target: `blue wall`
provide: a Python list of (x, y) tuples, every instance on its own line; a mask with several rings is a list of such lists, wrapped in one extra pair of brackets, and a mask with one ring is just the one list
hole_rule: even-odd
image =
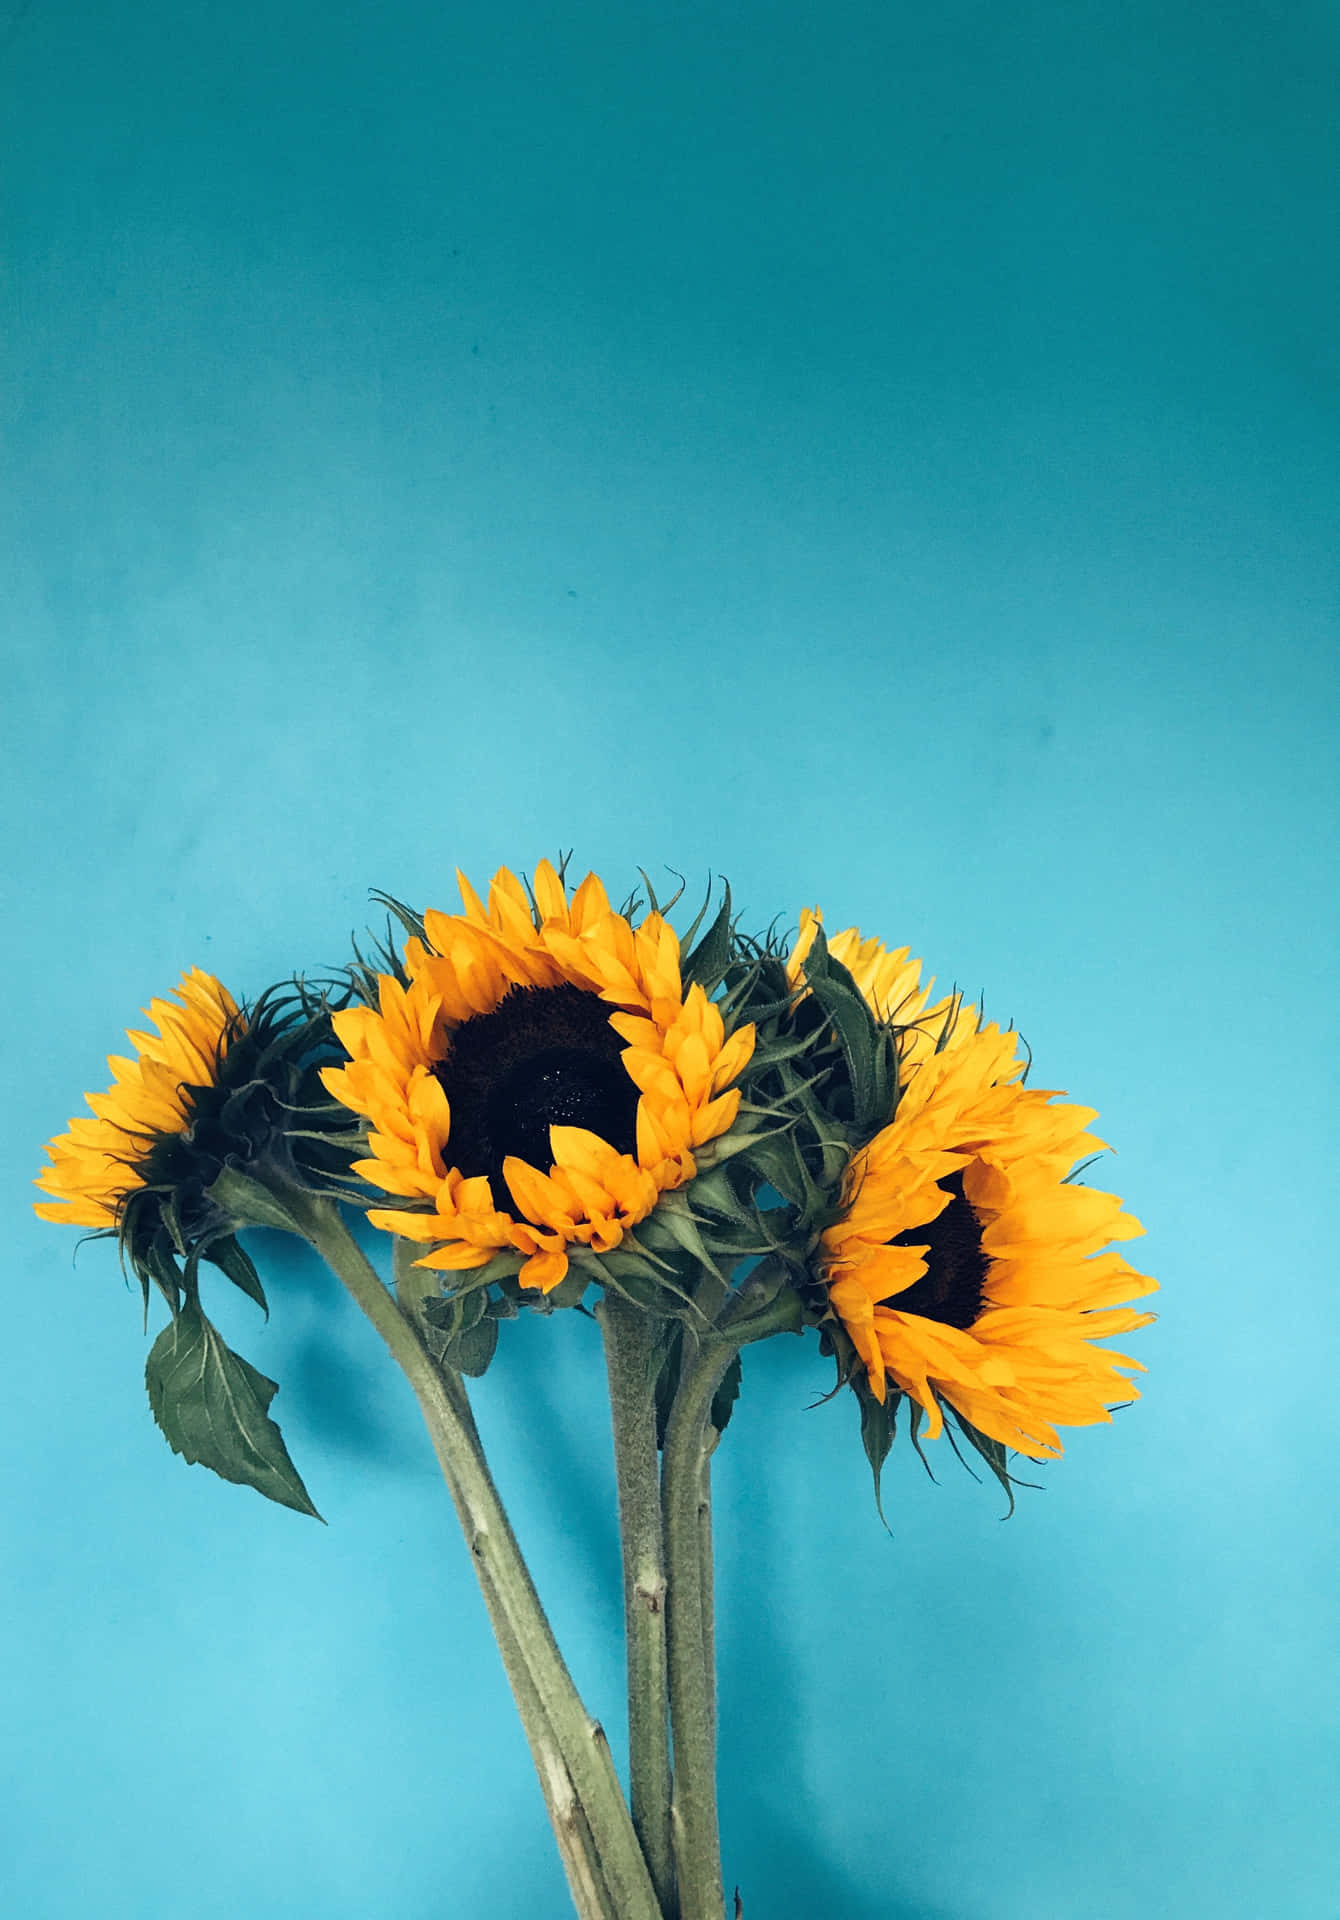
[[(728, 1871), (766, 1920), (1334, 1919), (1334, 943), (1336, 24), (1320, 6), (598, 4), (473, 7), (38, 2), (0, 17), (5, 169), (3, 596), (7, 865), (4, 1165), (13, 1342), (6, 1374), (5, 1907), (26, 1920), (433, 1920), (563, 1912), (566, 1897), (476, 1591), (407, 1392), (313, 1262), (258, 1239), (276, 1282), (268, 1326), (240, 1298), (219, 1317), (282, 1390), (276, 1409), (327, 1530), (173, 1459), (144, 1405), (140, 1308), (109, 1251), (32, 1219), (30, 1176), (146, 999), (198, 962), (242, 992), (343, 954), (373, 886), (450, 907), (456, 863), (477, 879), (568, 845), (623, 892), (637, 867), (726, 872), (755, 925), (809, 903), (915, 949), (1025, 1030), (1042, 1083), (1095, 1105), (1120, 1154), (1106, 1176), (1150, 1228), (1136, 1255), (1164, 1280), (1144, 1402), (1074, 1442), (1006, 1527), (995, 1491), (899, 1457), (880, 1530), (849, 1402), (805, 1410), (829, 1377), (812, 1344), (780, 1340), (755, 1353), (719, 1469), (724, 1818)], [(503, 1485), (583, 1687), (614, 1730), (621, 1668), (608, 1443), (590, 1325), (522, 1322), (477, 1397)]]

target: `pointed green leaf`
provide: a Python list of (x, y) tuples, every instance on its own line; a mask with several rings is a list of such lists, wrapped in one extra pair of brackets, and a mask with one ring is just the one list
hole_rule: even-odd
[(153, 1416), (173, 1449), (189, 1463), (205, 1465), (228, 1481), (250, 1486), (277, 1503), (320, 1519), (291, 1461), (277, 1425), (267, 1415), (278, 1386), (229, 1349), (193, 1299), (188, 1299), (151, 1348), (146, 1367), (146, 1383)]
[[(303, 1235), (304, 1223), (271, 1188), (235, 1167), (226, 1164), (209, 1189), (209, 1196), (222, 1211), (232, 1216), (234, 1224), (241, 1226), (263, 1226)], [(291, 1190), (295, 1205), (301, 1204), (305, 1196), (294, 1186)]]
[(461, 1332), (449, 1344), (445, 1357), (448, 1364), (470, 1377), (479, 1377), (485, 1373), (494, 1356), (498, 1342), (499, 1324), (497, 1318), (485, 1316)]
[(738, 1131), (732, 1130), (694, 1151), (698, 1166), (705, 1169), (714, 1168), (748, 1149), (759, 1139), (766, 1137), (763, 1133)]
[(664, 1195), (651, 1220), (665, 1229), (674, 1242), (717, 1278), (723, 1279), (704, 1241), (687, 1199), (682, 1193)]
[(804, 1324), (804, 1308), (799, 1296), (791, 1285), (787, 1284), (785, 1270), (779, 1269), (780, 1277), (777, 1284), (760, 1288), (756, 1297), (751, 1297), (751, 1284), (747, 1283), (739, 1298), (746, 1303), (744, 1311), (731, 1314), (729, 1324), (730, 1337), (744, 1343), (776, 1333), (802, 1331)]
[(681, 975), (685, 989), (696, 982), (709, 994), (715, 988), (725, 973), (731, 957), (731, 897), (729, 884), (723, 882), (724, 894), (723, 903), (714, 921), (698, 943), (682, 962)]
[(177, 1315), (182, 1285), (182, 1275), (173, 1257), (167, 1235), (160, 1230), (155, 1234), (142, 1256), (143, 1267), (147, 1269), (166, 1301), (173, 1315)]
[(926, 1417), (925, 1412), (919, 1401), (909, 1395), (909, 1408), (908, 1427), (910, 1441), (929, 1478), (935, 1483), (936, 1478), (933, 1468), (921, 1444), (920, 1431)]
[(724, 1433), (740, 1391), (742, 1372), (741, 1356), (738, 1349), (733, 1355), (712, 1400), (709, 1416), (711, 1424), (718, 1434)]
[(734, 1219), (740, 1215), (740, 1200), (729, 1175), (723, 1167), (709, 1172), (700, 1172), (691, 1184), (692, 1204), (699, 1213), (707, 1212), (726, 1218)]
[(663, 1317), (676, 1311), (681, 1301), (687, 1298), (678, 1288), (670, 1293), (645, 1263), (635, 1263), (631, 1260), (620, 1260), (617, 1265), (607, 1258), (602, 1264), (601, 1278), (607, 1287), (644, 1311)]
[(756, 1046), (749, 1063), (751, 1075), (784, 1063), (813, 1049), (815, 1043), (813, 1034), (800, 1034), (784, 1038), (776, 1037)]
[(880, 1519), (887, 1526), (883, 1510), (881, 1486), (882, 1470), (894, 1440), (896, 1429), (897, 1396), (891, 1396), (881, 1403), (870, 1392), (857, 1389), (860, 1402), (862, 1441), (872, 1470), (875, 1500)]
[(802, 962), (807, 984), (835, 1032), (847, 1064), (852, 1093), (854, 1125), (866, 1132), (887, 1122), (889, 1107), (888, 1088), (876, 1062), (883, 1040), (869, 1008), (848, 970), (830, 956), (822, 928), (817, 929), (812, 947)]
[(759, 1172), (764, 1180), (774, 1188), (784, 1201), (797, 1207), (805, 1217), (824, 1202), (803, 1162), (793, 1130), (787, 1129), (757, 1139), (748, 1156), (747, 1165)]
[(211, 1243), (204, 1253), (204, 1257), (221, 1270), (242, 1291), (257, 1303), (268, 1316), (268, 1305), (256, 1267), (234, 1236), (229, 1235)]
[(1002, 1443), (982, 1433), (954, 1407), (947, 1409), (954, 1424), (986, 1464), (1006, 1494), (1009, 1505), (1004, 1519), (1012, 1517), (1016, 1504), (1013, 1489), (1016, 1483), (1008, 1468), (1008, 1451)]
[(684, 1332), (682, 1322), (668, 1322), (662, 1337), (661, 1361), (654, 1385), (658, 1447), (663, 1447), (669, 1420), (682, 1369)]
[(568, 1272), (564, 1279), (547, 1293), (538, 1295), (530, 1290), (523, 1296), (528, 1304), (543, 1312), (559, 1309), (575, 1308), (581, 1305), (586, 1292), (592, 1281), (593, 1275), (580, 1263), (570, 1258)]

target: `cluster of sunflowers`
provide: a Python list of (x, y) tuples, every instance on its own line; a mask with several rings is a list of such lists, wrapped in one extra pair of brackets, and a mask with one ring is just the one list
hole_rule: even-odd
[[(468, 1535), (581, 1914), (719, 1920), (724, 1909), (715, 1821), (707, 1466), (739, 1388), (741, 1348), (775, 1332), (813, 1330), (856, 1400), (876, 1487), (903, 1407), (912, 1439), (964, 1441), (1010, 1489), (1012, 1453), (1043, 1461), (1061, 1453), (1057, 1428), (1109, 1420), (1138, 1363), (1095, 1343), (1149, 1323), (1129, 1302), (1155, 1288), (1114, 1247), (1142, 1230), (1117, 1199), (1076, 1179), (1104, 1144), (1088, 1130), (1095, 1113), (1030, 1086), (1017, 1035), (988, 1022), (956, 992), (935, 999), (915, 960), (851, 929), (827, 938), (819, 913), (804, 911), (793, 943), (742, 934), (725, 899), (678, 938), (651, 887), (616, 911), (594, 874), (570, 891), (564, 864), (541, 863), (528, 883), (501, 870), (483, 902), (461, 877), (462, 913), (415, 912), (389, 901), (404, 931), (318, 987), (300, 979), (242, 1006), (199, 969), (148, 1010), (159, 1031), (130, 1034), (134, 1057), (110, 1060), (116, 1082), (48, 1148), (40, 1215), (115, 1234), (146, 1295), (157, 1286), (171, 1310), (146, 1372), (154, 1416), (177, 1451), (292, 1507), (315, 1512), (268, 1410), (277, 1386), (225, 1345), (200, 1304), (202, 1262), (265, 1305), (263, 1283), (236, 1234), (257, 1224), (299, 1233), (317, 1247), (378, 1328), (415, 1389)], [(605, 1335), (625, 1547), (632, 1819), (580, 1712), (489, 1477), (463, 1383), (493, 1361), (502, 1323), (526, 1308), (593, 1310)], [(344, 1221), (351, 1207), (392, 1239), (395, 1292), (388, 1291)]]

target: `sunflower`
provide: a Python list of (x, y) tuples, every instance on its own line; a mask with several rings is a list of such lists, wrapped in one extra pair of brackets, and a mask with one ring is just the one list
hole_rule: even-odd
[(51, 1162), (35, 1183), (54, 1198), (34, 1203), (37, 1215), (48, 1220), (101, 1229), (117, 1229), (129, 1198), (152, 1179), (163, 1144), (190, 1132), (200, 1092), (216, 1085), (226, 1053), (246, 1026), (241, 1011), (227, 990), (210, 974), (197, 967), (183, 975), (172, 999), (154, 998), (145, 1011), (159, 1032), (128, 1031), (136, 1057), (109, 1056), (114, 1083), (106, 1093), (84, 1096), (95, 1117), (74, 1117), (67, 1133), (52, 1140), (45, 1149)]
[(965, 1017), (956, 1022), (942, 1050), (924, 1053), (907, 1079), (893, 1118), (852, 1160), (845, 1186), (845, 1216), (821, 1235), (819, 1262), (829, 1301), (866, 1369), (870, 1391), (882, 1403), (889, 1381), (926, 1411), (928, 1437), (939, 1435), (944, 1401), (981, 1434), (1038, 1460), (1061, 1454), (1056, 1425), (1086, 1425), (1110, 1419), (1109, 1405), (1139, 1397), (1119, 1368), (1143, 1370), (1137, 1362), (1092, 1343), (1148, 1325), (1154, 1316), (1119, 1304), (1157, 1289), (1109, 1245), (1144, 1232), (1114, 1196), (1069, 1182), (1071, 1168), (1105, 1144), (1086, 1130), (1096, 1113), (1024, 1085), (1016, 1035)]
[(568, 899), (563, 877), (546, 861), (535, 873), (532, 897), (508, 869), (494, 876), (486, 907), (460, 874), (463, 915), (429, 911), (404, 951), (404, 981), (377, 975), (377, 1005), (339, 1011), (332, 1022), (350, 1062), (321, 1076), (333, 1096), (368, 1122), (368, 1154), (354, 1171), (411, 1207), (372, 1209), (373, 1224), (422, 1243), (438, 1243), (417, 1265), (448, 1271), (481, 1267), (499, 1253), (519, 1254), (521, 1284), (549, 1292), (566, 1276), (570, 1247), (609, 1253), (655, 1206), (659, 1196), (693, 1178), (704, 1151), (734, 1123), (741, 1097), (735, 1082), (754, 1051), (754, 1028), (743, 1024), (727, 1036), (721, 1012), (696, 982), (683, 991), (678, 938), (658, 911), (638, 923), (612, 910), (601, 882), (591, 873)]
[[(900, 1084), (954, 1032), (962, 997), (955, 992), (930, 1006), (933, 978), (921, 985), (921, 962), (911, 956), (909, 947), (889, 950), (876, 937), (863, 937), (854, 926), (827, 937), (828, 955), (846, 968), (877, 1021), (894, 1029)], [(793, 987), (804, 987), (804, 963), (823, 919), (821, 910), (801, 909), (798, 935), (785, 964), (787, 976)]]

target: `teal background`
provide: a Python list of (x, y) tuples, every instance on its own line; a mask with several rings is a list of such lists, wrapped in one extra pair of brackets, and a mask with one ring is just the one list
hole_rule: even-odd
[[(23, 1919), (455, 1920), (564, 1913), (566, 1896), (474, 1584), (407, 1392), (315, 1263), (258, 1236), (275, 1312), (219, 1299), (221, 1323), (282, 1389), (275, 1408), (328, 1529), (173, 1459), (147, 1413), (139, 1305), (109, 1250), (33, 1220), (29, 1179), (146, 1000), (199, 962), (243, 993), (343, 955), (373, 886), (450, 907), (457, 863), (477, 880), (569, 845), (621, 895), (636, 871), (729, 874), (749, 925), (809, 904), (919, 952), (1028, 1035), (1037, 1079), (1096, 1106), (1120, 1154), (1104, 1175), (1149, 1226), (1136, 1258), (1163, 1279), (1144, 1401), (1072, 1443), (1012, 1520), (939, 1449), (937, 1486), (900, 1454), (879, 1527), (850, 1402), (805, 1410), (829, 1380), (813, 1344), (778, 1339), (754, 1354), (719, 1468), (723, 1833), (750, 1920), (1147, 1920), (1151, 1916), (1332, 1920), (1336, 1910), (1335, 1274), (1336, 13), (1319, 5), (600, 5), (29, 4), (0, 16), (4, 145), (5, 1192), (10, 1339), (4, 1396), (6, 1693), (0, 1906)], [(618, 1742), (621, 1661), (609, 1450), (593, 1327), (574, 1316), (517, 1325), (476, 1398), (501, 1480), (582, 1686)]]

